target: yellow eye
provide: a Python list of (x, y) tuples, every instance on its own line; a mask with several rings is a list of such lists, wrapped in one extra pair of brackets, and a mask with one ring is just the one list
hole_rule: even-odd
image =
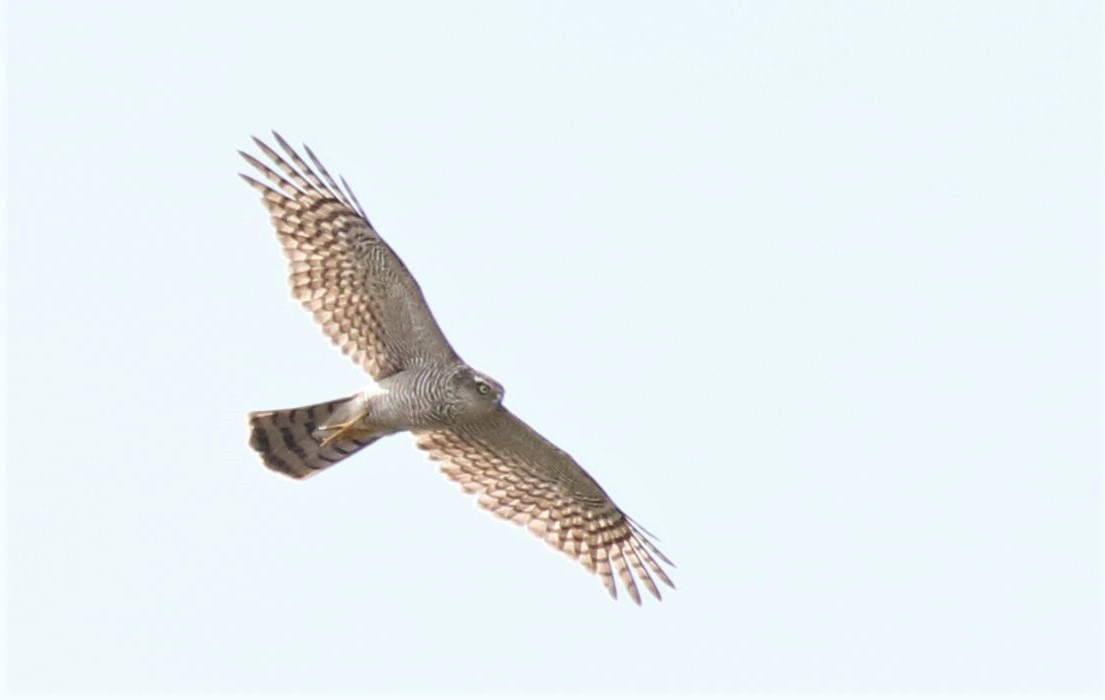
[(478, 392), (482, 395), (487, 395), (491, 393), (491, 387), (485, 383), (481, 382), (477, 384), (477, 388)]

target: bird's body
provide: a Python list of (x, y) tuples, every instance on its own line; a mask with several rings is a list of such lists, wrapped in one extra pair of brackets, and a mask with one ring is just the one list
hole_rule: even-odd
[[(399, 432), (434, 431), (477, 421), (501, 401), (503, 390), (496, 382), (480, 375), (459, 360), (447, 365), (431, 365), (400, 371), (383, 379), (361, 392), (345, 399), (283, 411), (259, 412), (251, 414), (251, 444), (262, 456), (270, 468), (295, 478), (303, 478), (328, 467), (382, 437)], [(489, 387), (486, 395), (480, 393), (479, 386)], [(353, 443), (342, 450), (342, 443)]]
[(308, 148), (314, 170), (278, 135), (274, 134), (290, 163), (257, 138), (255, 142), (283, 176), (248, 154), (242, 154), (272, 185), (243, 176), (262, 195), (290, 263), (290, 281), (294, 295), (314, 316), (329, 337), (376, 379), (371, 387), (350, 397), (299, 408), (250, 413), (251, 445), (270, 469), (301, 480), (334, 465), (386, 435), (410, 431), (448, 477), (478, 496), (481, 507), (523, 525), (600, 576), (612, 596), (616, 573), (634, 600), (641, 603), (634, 576), (657, 598), (661, 598), (652, 576), (672, 585), (656, 558), (671, 564), (638, 527), (621, 512), (596, 482), (568, 455), (527, 426), (502, 405), (504, 390), (498, 382), (468, 366), (452, 349), (434, 319), (413, 276), (374, 229), (347, 185), (343, 191)]

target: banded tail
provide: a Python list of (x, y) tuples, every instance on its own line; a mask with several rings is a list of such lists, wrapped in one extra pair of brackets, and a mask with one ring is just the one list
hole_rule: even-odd
[(303, 479), (331, 466), (369, 445), (387, 433), (374, 434), (360, 429), (338, 430), (342, 423), (357, 419), (364, 404), (359, 394), (342, 399), (293, 409), (249, 413), (251, 431), (250, 446), (259, 453), (265, 465), (272, 470), (297, 479)]

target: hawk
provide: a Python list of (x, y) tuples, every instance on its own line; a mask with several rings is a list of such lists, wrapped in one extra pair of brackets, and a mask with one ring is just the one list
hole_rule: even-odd
[(250, 444), (269, 469), (299, 480), (329, 468), (385, 436), (406, 431), (451, 480), (478, 497), (478, 503), (496, 515), (525, 527), (599, 576), (612, 597), (617, 598), (616, 576), (639, 606), (638, 580), (657, 599), (662, 598), (653, 577), (674, 588), (658, 560), (674, 566), (649, 539), (649, 534), (623, 512), (573, 458), (537, 433), (503, 406), (504, 388), (494, 379), (468, 366), (455, 352), (437, 324), (412, 274), (374, 228), (344, 178), (340, 188), (311, 150), (303, 146), (313, 168), (276, 132), (272, 133), (284, 156), (261, 140), (252, 139), (272, 166), (245, 152), (239, 152), (267, 183), (244, 174), (240, 176), (260, 193), (289, 263), (292, 294), (313, 316), (327, 336), (375, 380), (370, 388), (348, 397), (299, 408), (249, 413)]

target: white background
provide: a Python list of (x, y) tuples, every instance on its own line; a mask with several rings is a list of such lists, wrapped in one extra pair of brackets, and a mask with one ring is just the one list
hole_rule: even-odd
[[(18, 1), (8, 4), (7, 434), (7, 684), (11, 691), (428, 692), (1099, 691), (1102, 646), (1101, 7), (1095, 2), (399, 3)], [(417, 276), (446, 334), (468, 362), (505, 384), (508, 406), (576, 457), (679, 564), (663, 603), (611, 602), (596, 578), (525, 533), (486, 516), (401, 435), (304, 484), (270, 474), (246, 445), (245, 413), (342, 397), (367, 384), (287, 295), (284, 261), (257, 195), (238, 179), (239, 150), (274, 127), (348, 178), (377, 226)]]

